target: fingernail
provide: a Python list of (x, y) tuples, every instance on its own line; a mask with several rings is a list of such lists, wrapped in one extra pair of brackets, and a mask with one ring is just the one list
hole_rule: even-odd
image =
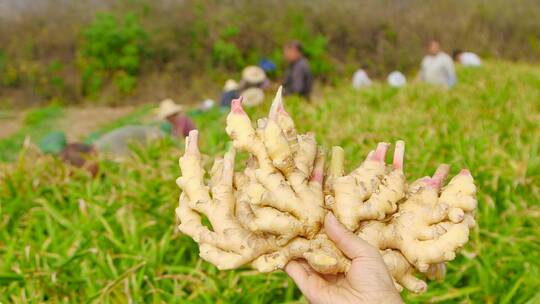
[(333, 214), (332, 212), (328, 212), (326, 216), (325, 221), (327, 221), (332, 224), (334, 224), (338, 223), (337, 219)]

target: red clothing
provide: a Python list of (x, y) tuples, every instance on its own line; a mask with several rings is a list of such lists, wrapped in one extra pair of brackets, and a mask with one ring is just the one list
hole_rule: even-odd
[(189, 132), (192, 130), (196, 129), (194, 122), (186, 115), (181, 113), (182, 114), (178, 114), (172, 119), (171, 123), (173, 127), (172, 130), (172, 134), (175, 136), (181, 136), (185, 137), (188, 136)]

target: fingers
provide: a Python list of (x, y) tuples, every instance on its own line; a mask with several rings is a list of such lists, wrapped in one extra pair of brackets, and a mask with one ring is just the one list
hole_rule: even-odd
[(221, 270), (225, 270), (237, 268), (246, 262), (247, 258), (244, 256), (235, 253), (222, 250), (219, 248), (209, 244), (205, 243), (201, 243), (199, 247), (199, 256), (203, 259), (217, 266), (217, 268)]
[(422, 293), (426, 291), (427, 289), (427, 285), (424, 281), (417, 278), (411, 274), (407, 274), (400, 278), (399, 283), (409, 290), (416, 293)]
[(344, 172), (344, 159), (345, 157), (343, 148), (339, 146), (334, 146), (332, 149), (332, 154), (330, 168), (329, 172), (330, 176), (334, 177), (335, 178), (343, 176)]
[(449, 173), (450, 169), (450, 166), (446, 164), (440, 164), (433, 176), (427, 183), (430, 186), (438, 190), (440, 189), (444, 181), (447, 177)]
[(465, 169), (453, 178), (443, 190), (440, 197), (441, 202), (445, 203), (452, 207), (461, 209), (467, 213), (472, 211), (476, 209), (477, 205), (476, 196), (476, 188), (472, 177), (469, 171)]
[(191, 130), (186, 138), (185, 143), (185, 154), (192, 155), (199, 155), (198, 140), (198, 130)]
[(316, 156), (312, 173), (311, 172), (310, 182), (316, 183), (319, 186), (323, 185), (322, 184), (323, 179), (324, 161), (324, 155), (323, 150), (319, 149)]
[(438, 263), (430, 265), (430, 266), (427, 273), (426, 274), (427, 278), (431, 280), (438, 280), (439, 282), (443, 280), (446, 274), (446, 269), (447, 271), (446, 264), (444, 263)]
[(454, 223), (460, 223), (464, 218), (465, 214), (463, 210), (459, 208), (450, 208), (448, 212), (448, 218)]
[(375, 153), (373, 150), (369, 152), (365, 160), (366, 161), (372, 160), (374, 156), (374, 152)]
[(400, 140), (396, 142), (396, 145), (394, 153), (393, 164), (393, 168), (397, 170), (403, 170), (404, 153), (405, 145), (404, 141)]
[(268, 118), (273, 120), (277, 120), (277, 115), (279, 110), (283, 109), (282, 87), (283, 86), (280, 86), (272, 103), (270, 109)]
[(326, 234), (335, 244), (348, 258), (353, 259), (363, 257), (380, 257), (379, 252), (365, 241), (360, 238), (345, 228), (336, 218), (332, 213), (328, 213), (324, 222)]
[(286, 265), (285, 269), (286, 273), (290, 276), (299, 288), (304, 295), (309, 299), (316, 297), (316, 292), (328, 283), (304, 261), (292, 260)]
[(225, 154), (223, 161), (222, 183), (228, 186), (232, 185), (234, 173), (235, 155), (235, 150), (232, 146), (229, 151)]
[(389, 148), (389, 144), (387, 143), (379, 143), (375, 151), (371, 156), (370, 160), (374, 161), (383, 162), (386, 156), (386, 154)]
[(317, 145), (314, 134), (312, 133), (307, 133), (304, 135), (299, 135), (297, 138), (297, 146), (296, 153), (294, 153), (294, 162), (297, 168), (302, 174), (305, 179), (308, 179), (313, 171), (314, 163), (317, 157), (318, 152)]
[(231, 112), (237, 114), (244, 113), (244, 111), (241, 105), (243, 100), (243, 97), (241, 96), (237, 99), (232, 100), (231, 105)]

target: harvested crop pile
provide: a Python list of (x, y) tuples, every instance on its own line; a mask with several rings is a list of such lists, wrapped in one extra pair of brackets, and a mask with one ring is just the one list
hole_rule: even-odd
[[(176, 213), (180, 222), (179, 229), (199, 243), (200, 257), (222, 269), (233, 269), (249, 263), (263, 273), (283, 268), (291, 259), (304, 258), (317, 272), (334, 274), (348, 271), (350, 262), (327, 237), (322, 226), (325, 214), (331, 211), (343, 225), (380, 250), (398, 289), (404, 287), (414, 292), (424, 292), (428, 286), (420, 277), (435, 278), (444, 277), (447, 262), (455, 258), (457, 251), (468, 242), (469, 230), (475, 225), (476, 189), (470, 172), (464, 169), (444, 187), (449, 170), (448, 165), (441, 165), (432, 177), (424, 177), (408, 185), (403, 170), (405, 144), (399, 140), (395, 146), (392, 165), (386, 165), (385, 160), (390, 144), (379, 143), (359, 167), (348, 174), (344, 173), (345, 152), (339, 147), (333, 147), (331, 164), (325, 174), (323, 149), (317, 145), (314, 134), (297, 134), (292, 117), (284, 110), (280, 88), (267, 118), (259, 119), (255, 127), (242, 108), (241, 99), (233, 101), (227, 120), (226, 130), (234, 145), (223, 157), (216, 157), (207, 181), (198, 146), (198, 132), (193, 130), (186, 139), (185, 153), (179, 160), (182, 174), (176, 182), (182, 191)], [(235, 171), (235, 150), (247, 152), (250, 156), (242, 170)]]

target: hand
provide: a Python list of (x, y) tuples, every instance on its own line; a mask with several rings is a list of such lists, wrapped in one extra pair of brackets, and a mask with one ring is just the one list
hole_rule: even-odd
[(398, 292), (378, 250), (345, 228), (330, 212), (325, 219), (325, 230), (328, 236), (347, 257), (353, 261), (349, 273), (334, 275), (324, 275), (318, 273), (310, 267), (308, 263), (302, 260), (289, 262), (284, 269), (295, 282), (305, 297), (312, 303), (403, 303)]

